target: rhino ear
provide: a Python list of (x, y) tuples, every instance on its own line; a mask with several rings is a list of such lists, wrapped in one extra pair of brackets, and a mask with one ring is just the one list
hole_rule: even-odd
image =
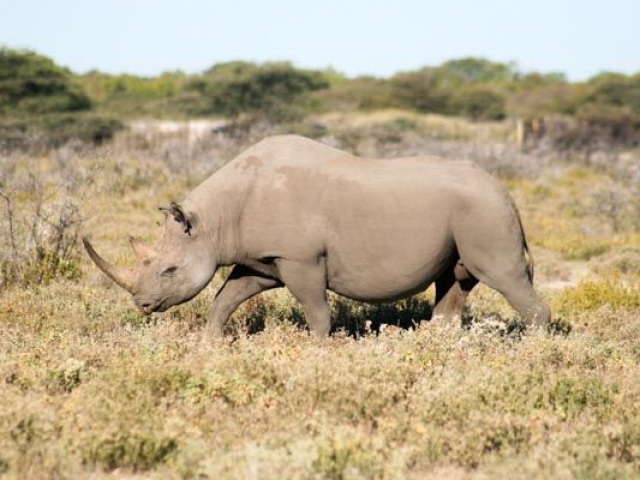
[(191, 236), (191, 231), (194, 227), (195, 223), (195, 220), (193, 216), (188, 216), (180, 205), (174, 202), (173, 202), (167, 207), (159, 207), (159, 210), (164, 211), (172, 215), (175, 221), (181, 224), (184, 228), (184, 232), (190, 236)]

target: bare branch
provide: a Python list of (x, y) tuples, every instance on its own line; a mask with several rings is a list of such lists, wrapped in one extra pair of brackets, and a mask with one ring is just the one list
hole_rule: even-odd
[(11, 249), (11, 254), (14, 259), (17, 254), (17, 250), (16, 246), (14, 230), (13, 211), (13, 207), (12, 202), (10, 197), (2, 191), (0, 191), (0, 196), (5, 200), (6, 204), (7, 217), (8, 229), (8, 233), (9, 241)]

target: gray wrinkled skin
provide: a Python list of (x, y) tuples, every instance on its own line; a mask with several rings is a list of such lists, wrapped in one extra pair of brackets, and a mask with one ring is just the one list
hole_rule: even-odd
[(86, 250), (101, 270), (132, 294), (137, 307), (146, 314), (163, 311), (193, 298), (209, 283), (219, 266), (235, 266), (217, 294), (208, 314), (207, 331), (218, 337), (226, 320), (243, 301), (265, 290), (286, 286), (302, 305), (309, 328), (321, 338), (330, 332), (330, 313), (326, 293), (327, 289), (349, 298), (367, 301), (397, 300), (419, 292), (436, 282), (435, 318), (458, 319), (469, 291), (480, 281), (502, 293), (527, 324), (545, 325), (550, 319), (550, 310), (532, 287), (532, 265), (517, 209), (506, 191), (490, 175), (471, 162), (418, 158), (383, 160), (362, 159), (302, 137), (287, 135), (267, 138), (245, 151), (198, 186), (180, 203), (162, 209), (166, 213), (161, 242), (155, 248), (131, 239), (140, 267), (127, 272), (104, 261), (84, 238)]

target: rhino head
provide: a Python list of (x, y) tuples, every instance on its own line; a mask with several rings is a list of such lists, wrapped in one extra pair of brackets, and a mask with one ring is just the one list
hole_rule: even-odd
[(85, 236), (82, 241), (87, 253), (100, 270), (120, 286), (132, 294), (135, 304), (142, 313), (147, 314), (165, 311), (171, 307), (185, 302), (191, 299), (207, 286), (215, 273), (217, 266), (206, 232), (199, 223), (195, 214), (188, 214), (179, 204), (173, 203), (168, 207), (159, 207), (165, 214), (162, 237), (158, 246), (152, 246), (131, 237), (130, 242), (139, 264), (137, 268), (131, 269), (109, 263), (98, 254)]

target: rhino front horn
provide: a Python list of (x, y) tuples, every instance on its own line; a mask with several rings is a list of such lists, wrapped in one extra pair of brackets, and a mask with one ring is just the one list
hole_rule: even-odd
[(126, 290), (130, 293), (133, 293), (133, 272), (127, 268), (115, 265), (109, 263), (100, 256), (94, 249), (87, 238), (83, 237), (82, 239), (85, 249), (92, 260), (97, 266), (103, 272), (118, 285)]

